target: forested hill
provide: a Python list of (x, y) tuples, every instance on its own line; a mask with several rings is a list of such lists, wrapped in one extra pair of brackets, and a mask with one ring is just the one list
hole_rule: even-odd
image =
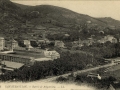
[[(31, 25), (36, 26), (41, 26), (46, 27), (48, 31), (52, 30), (49, 28), (55, 28), (56, 31), (72, 31), (70, 32), (77, 31), (82, 30), (82, 31), (86, 30), (88, 32), (93, 32), (93, 30), (98, 30), (97, 32), (104, 29), (105, 31), (107, 27), (112, 26), (119, 27), (119, 21), (112, 19), (101, 19), (92, 17), (88, 15), (80, 14), (70, 10), (60, 7), (48, 5), (29, 6), (14, 3), (9, 0), (0, 0), (0, 32), (4, 32), (5, 33), (12, 29), (15, 32), (17, 31), (15, 30), (21, 31), (21, 30), (26, 32), (27, 33), (28, 33), (25, 25), (27, 20)], [(32, 27), (31, 30), (35, 28), (33, 27)], [(17, 35), (16, 34), (16, 33), (13, 34)]]
[[(81, 26), (84, 26), (82, 25), (87, 23), (85, 22), (91, 22), (91, 25), (89, 26), (99, 25), (97, 26), (102, 26), (104, 29), (104, 27), (108, 27), (112, 25), (113, 26), (117, 26), (115, 27), (119, 28), (120, 21), (110, 18), (96, 18), (86, 15), (77, 13), (73, 11), (60, 7), (48, 5), (44, 5), (32, 6), (23, 5), (15, 3), (14, 4), (22, 9), (25, 13), (24, 13), (26, 17), (25, 18), (29, 20), (34, 24), (37, 24), (35, 23), (39, 24), (49, 22), (49, 21), (53, 23), (51, 24), (56, 23), (55, 27), (56, 25), (62, 27), (60, 26), (64, 27), (77, 27), (77, 28)], [(38, 16), (34, 16), (38, 18), (36, 19), (37, 18), (32, 18), (30, 17), (34, 15), (32, 14), (31, 16), (31, 12), (35, 12), (35, 11), (37, 12), (38, 10), (39, 14)], [(50, 25), (48, 25), (47, 23), (47, 27), (52, 26)], [(72, 23), (72, 26), (71, 25)]]
[(11, 28), (15, 28), (16, 26), (16, 28), (21, 25), (22, 24), (20, 24), (22, 16), (21, 18), (21, 12), (22, 12), (21, 8), (17, 6), (13, 3), (8, 0), (0, 0), (0, 27), (1, 33), (5, 31), (6, 30), (10, 29)]
[(46, 22), (46, 20), (50, 20), (51, 22), (56, 23), (62, 26), (67, 25), (69, 26), (71, 24), (76, 25), (74, 24), (79, 25), (81, 25), (89, 21), (93, 24), (102, 26), (106, 26), (106, 23), (103, 22), (95, 18), (91, 17), (87, 15), (77, 13), (67, 9), (60, 7), (48, 5), (41, 5), (37, 6), (33, 6), (29, 7), (23, 11), (27, 12), (26, 13), (27, 16), (28, 14), (27, 18), (29, 18), (30, 15), (31, 17), (31, 13), (35, 12), (39, 12), (38, 16), (37, 17), (36, 15), (37, 19), (33, 18), (31, 18), (31, 22), (37, 21), (35, 22), (40, 23), (39, 21), (44, 22)]

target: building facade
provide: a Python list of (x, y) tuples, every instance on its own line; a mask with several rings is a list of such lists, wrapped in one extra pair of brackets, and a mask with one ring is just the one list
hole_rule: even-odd
[(18, 44), (19, 43), (15, 40), (12, 40), (12, 47), (13, 49), (19, 47)]
[(58, 47), (63, 48), (65, 47), (65, 43), (64, 45), (63, 41), (59, 41), (57, 40), (56, 39), (55, 44), (54, 46)]
[(44, 51), (44, 53), (45, 57), (50, 58), (54, 60), (55, 59), (60, 58), (60, 54), (58, 52), (54, 51), (46, 51), (48, 50)]

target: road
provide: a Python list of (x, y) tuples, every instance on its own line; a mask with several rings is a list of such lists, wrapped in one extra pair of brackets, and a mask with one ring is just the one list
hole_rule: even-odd
[[(113, 63), (104, 65), (91, 68), (83, 70), (81, 70), (74, 72), (74, 75), (81, 74), (79, 73), (84, 73), (90, 71), (97, 70), (98, 69), (107, 67), (117, 65), (115, 64), (111, 64)], [(42, 79), (36, 82), (50, 82), (55, 80), (59, 77), (61, 76), (66, 77), (70, 75), (71, 75), (71, 73), (67, 73), (67, 74), (60, 75), (58, 76), (54, 76), (46, 79)]]

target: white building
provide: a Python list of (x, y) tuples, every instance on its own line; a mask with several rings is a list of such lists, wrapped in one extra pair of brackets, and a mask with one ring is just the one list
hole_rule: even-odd
[(63, 41), (55, 40), (55, 45), (54, 46), (62, 48), (66, 47), (65, 46), (65, 45)]
[(55, 59), (60, 58), (60, 54), (56, 51), (46, 51), (48, 50), (44, 51), (44, 53), (45, 57), (50, 58), (54, 60)]
[(30, 41), (28, 40), (24, 40), (24, 45), (30, 45)]
[(103, 38), (97, 41), (100, 43), (104, 43), (108, 41), (112, 43), (117, 43), (117, 39), (111, 35), (108, 35)]
[(24, 45), (26, 45), (26, 49), (27, 47), (29, 51), (30, 48), (34, 48), (31, 46), (30, 40), (24, 40)]
[(38, 40), (38, 43), (44, 43), (49, 44), (51, 42), (46, 38), (44, 39), (42, 38)]

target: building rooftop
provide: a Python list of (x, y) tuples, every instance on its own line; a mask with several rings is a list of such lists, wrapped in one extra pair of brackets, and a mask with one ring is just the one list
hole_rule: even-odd
[(35, 59), (35, 61), (48, 61), (53, 59), (50, 58), (39, 58)]
[(2, 55), (12, 56), (15, 57), (26, 58), (30, 59), (30, 56), (21, 55), (17, 54), (16, 55), (12, 53), (7, 54), (3, 53), (0, 53)]
[(39, 53), (35, 52), (25, 51), (13, 51), (16, 53), (9, 53), (9, 55), (18, 56), (28, 58), (32, 57), (37, 58), (39, 58), (44, 57), (44, 56), (43, 52), (37, 52)]
[(24, 64), (15, 62), (5, 61), (1, 61), (1, 65), (2, 64), (6, 65), (6, 67), (11, 67), (9, 68), (17, 69), (21, 68)]

